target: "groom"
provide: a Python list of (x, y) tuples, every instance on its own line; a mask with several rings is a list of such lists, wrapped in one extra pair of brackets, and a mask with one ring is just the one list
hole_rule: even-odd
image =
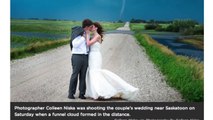
[(76, 88), (78, 79), (79, 77), (79, 89), (80, 91), (79, 98), (84, 99), (86, 99), (84, 95), (86, 90), (86, 80), (85, 82), (87, 68), (88, 66), (88, 55), (89, 49), (86, 43), (86, 40), (84, 36), (83, 38), (83, 34), (85, 34), (85, 31), (91, 30), (93, 25), (93, 22), (89, 19), (85, 19), (82, 23), (82, 27), (76, 27), (72, 28), (71, 46), (72, 52), (72, 56), (71, 60), (72, 62), (72, 66), (73, 72), (70, 79), (69, 92), (68, 98), (71, 99), (75, 99), (74, 95), (76, 91)]

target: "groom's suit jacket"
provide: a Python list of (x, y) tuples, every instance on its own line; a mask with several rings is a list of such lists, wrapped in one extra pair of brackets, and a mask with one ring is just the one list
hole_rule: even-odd
[(72, 54), (80, 54), (87, 55), (89, 51), (86, 41), (85, 37), (84, 37), (80, 35), (76, 37), (72, 42), (73, 47), (72, 52)]
[(70, 45), (71, 51), (73, 47), (72, 42), (77, 36), (85, 34), (84, 33), (84, 29), (80, 26), (76, 26), (72, 28), (71, 29), (72, 31), (71, 36)]

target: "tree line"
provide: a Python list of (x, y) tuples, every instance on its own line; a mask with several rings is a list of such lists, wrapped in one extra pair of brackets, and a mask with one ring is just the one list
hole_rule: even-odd
[(133, 19), (129, 22), (134, 23), (146, 23), (144, 27), (146, 31), (147, 30), (153, 30), (160, 31), (175, 32), (179, 32), (185, 35), (203, 35), (204, 33), (204, 26), (198, 23), (197, 21), (188, 19), (179, 20), (167, 21), (159, 21), (151, 20), (147, 21), (138, 19)]

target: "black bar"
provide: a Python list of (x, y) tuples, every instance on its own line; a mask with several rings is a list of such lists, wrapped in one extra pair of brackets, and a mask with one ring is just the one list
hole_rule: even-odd
[[(141, 102), (11, 102), (11, 120), (58, 120), (56, 119), (65, 120), (79, 120), (77, 119), (85, 120), (89, 119), (90, 120), (143, 120), (155, 120), (159, 119), (168, 120), (204, 120), (204, 113), (203, 102), (192, 103), (182, 102), (145, 102), (147, 103)], [(34, 116), (36, 115), (45, 115), (43, 116)], [(35, 115), (31, 118), (30, 115)], [(22, 114), (24, 116), (18, 116)], [(61, 116), (55, 116), (59, 114)], [(78, 108), (82, 108), (81, 110)]]

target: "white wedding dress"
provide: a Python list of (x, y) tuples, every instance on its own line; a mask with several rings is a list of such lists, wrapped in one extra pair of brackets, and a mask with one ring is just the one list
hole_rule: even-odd
[(115, 74), (107, 70), (101, 69), (102, 63), (102, 58), (100, 50), (101, 44), (98, 42), (97, 42), (90, 46), (89, 60), (89, 64), (86, 77), (86, 91), (85, 96), (88, 97), (95, 99), (101, 98), (103, 99), (107, 99), (115, 97), (119, 97), (123, 99), (131, 100), (135, 100), (134, 99), (139, 90), (126, 82), (118, 76)]

